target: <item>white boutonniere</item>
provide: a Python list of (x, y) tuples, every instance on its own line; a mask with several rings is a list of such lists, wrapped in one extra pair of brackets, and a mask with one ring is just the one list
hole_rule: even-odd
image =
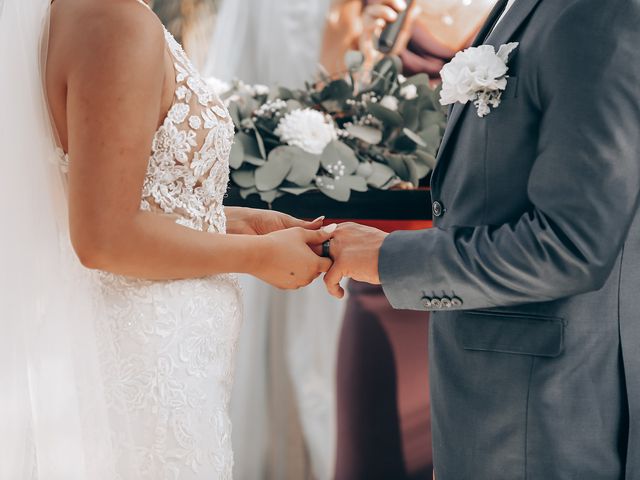
[(457, 103), (465, 104), (470, 101), (474, 102), (479, 117), (484, 117), (490, 113), (491, 109), (499, 106), (502, 94), (507, 86), (509, 55), (518, 47), (519, 43), (515, 42), (500, 46), (497, 52), (493, 46), (487, 45), (470, 48), (456, 54), (452, 61), (441, 70), (442, 84), (440, 103), (445, 106)]

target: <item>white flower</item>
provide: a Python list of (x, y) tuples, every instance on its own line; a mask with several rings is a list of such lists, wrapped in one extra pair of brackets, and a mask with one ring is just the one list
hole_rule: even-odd
[(289, 113), (281, 119), (274, 133), (280, 137), (281, 141), (293, 146), (297, 146), (306, 151), (313, 154), (321, 154), (329, 143), (338, 137), (334, 124), (321, 113), (311, 109), (298, 109)]
[(264, 95), (268, 95), (270, 92), (269, 86), (258, 84), (253, 86), (253, 89), (256, 95), (260, 96)]
[(416, 85), (411, 84), (405, 86), (400, 89), (400, 95), (407, 100), (412, 100), (418, 97), (418, 93)]
[(441, 76), (443, 81), (440, 102), (443, 106), (458, 103), (465, 104), (472, 100), (477, 108), (479, 117), (485, 117), (490, 111), (490, 107), (497, 107), (500, 103), (500, 98), (507, 85), (508, 59), (510, 53), (517, 47), (519, 43), (510, 43), (500, 47), (497, 53), (492, 45), (483, 45), (478, 47), (470, 48), (458, 53), (451, 62), (442, 69)]
[(394, 111), (398, 111), (399, 101), (396, 97), (389, 95), (387, 95), (382, 98), (379, 103), (382, 106), (388, 109)]
[(399, 74), (397, 78), (398, 78), (398, 82), (401, 84), (405, 83), (407, 80), (407, 79), (404, 75), (400, 74)]
[(220, 96), (230, 91), (232, 87), (230, 84), (214, 77), (210, 77), (206, 79), (206, 82), (211, 89), (213, 90), (216, 95)]

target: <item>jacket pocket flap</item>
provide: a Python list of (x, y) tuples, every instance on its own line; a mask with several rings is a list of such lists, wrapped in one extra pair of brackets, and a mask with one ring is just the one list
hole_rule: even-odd
[(458, 337), (464, 349), (471, 350), (548, 357), (557, 357), (562, 353), (564, 338), (564, 322), (561, 318), (529, 316), (520, 314), (496, 313), (464, 312), (457, 320)]

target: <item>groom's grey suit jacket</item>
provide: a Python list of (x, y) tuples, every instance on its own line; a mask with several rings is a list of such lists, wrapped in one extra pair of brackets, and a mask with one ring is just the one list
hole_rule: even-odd
[(520, 45), (511, 58), (508, 85), (500, 106), (481, 119), (472, 105), (453, 107), (432, 181), (435, 228), (418, 232), (399, 232), (389, 235), (381, 250), (379, 269), (384, 291), (395, 308), (437, 311), (432, 316), (430, 339), (434, 461), (437, 480), (547, 480), (564, 479), (587, 480), (640, 479), (640, 60), (640, 0), (518, 0), (485, 42), (497, 46), (516, 40)]

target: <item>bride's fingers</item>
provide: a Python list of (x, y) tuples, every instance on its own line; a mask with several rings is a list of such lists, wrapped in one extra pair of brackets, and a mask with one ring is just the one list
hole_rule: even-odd
[(321, 228), (325, 219), (325, 216), (321, 216), (311, 221), (302, 220), (294, 217), (289, 217), (288, 222), (287, 228), (300, 227), (309, 230), (317, 230)]

